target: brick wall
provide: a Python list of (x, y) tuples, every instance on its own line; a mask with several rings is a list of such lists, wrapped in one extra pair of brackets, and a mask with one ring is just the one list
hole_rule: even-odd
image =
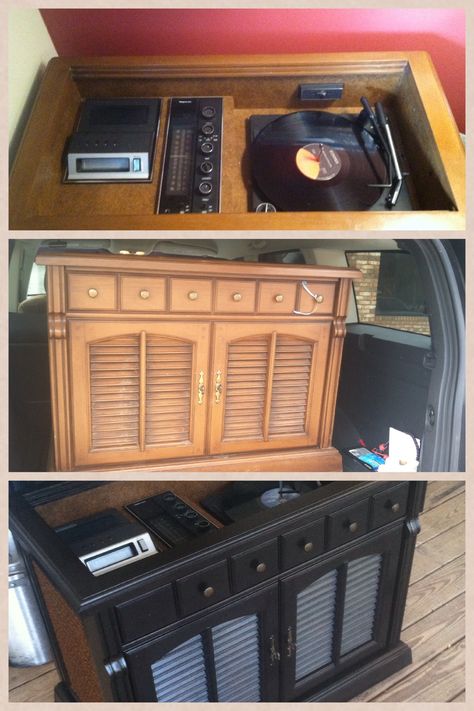
[(347, 254), (350, 267), (358, 268), (363, 274), (362, 278), (354, 283), (359, 319), (360, 323), (368, 323), (396, 329), (430, 335), (429, 320), (427, 316), (419, 315), (376, 315), (376, 307), (377, 291), (380, 263), (380, 252), (359, 252)]

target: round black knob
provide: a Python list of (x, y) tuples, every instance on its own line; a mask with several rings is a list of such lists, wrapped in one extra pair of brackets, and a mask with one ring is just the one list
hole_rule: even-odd
[(358, 528), (358, 523), (356, 522), (351, 522), (348, 527), (350, 532), (353, 533), (357, 532)]
[(213, 118), (216, 114), (216, 109), (212, 106), (204, 106), (202, 110), (202, 116), (207, 119)]
[(212, 191), (212, 184), (208, 182), (201, 182), (198, 188), (199, 192), (204, 195), (209, 195)]
[(261, 562), (256, 564), (255, 569), (257, 573), (262, 573), (266, 572), (267, 568), (267, 565), (263, 562)]
[(398, 513), (400, 510), (400, 504), (397, 502), (396, 502), (391, 505), (391, 511), (394, 513)]
[(174, 507), (177, 511), (182, 512), (186, 510), (186, 505), (180, 502), (177, 502)]
[(209, 598), (213, 596), (215, 593), (215, 589), (211, 586), (207, 586), (203, 588), (202, 593), (205, 598)]
[(211, 123), (205, 123), (202, 127), (201, 129), (203, 134), (206, 135), (212, 135), (214, 132), (214, 125)]
[(308, 553), (312, 552), (314, 548), (314, 544), (310, 541), (309, 541), (304, 544), (303, 548), (306, 553)]
[(167, 493), (163, 495), (163, 499), (167, 502), (171, 502), (175, 500), (175, 495), (171, 493)]
[(213, 163), (210, 161), (203, 161), (200, 166), (200, 171), (204, 174), (210, 174), (213, 170)]
[(201, 150), (203, 154), (210, 154), (213, 152), (214, 148), (213, 144), (208, 141), (205, 141), (201, 146)]
[(194, 511), (193, 510), (189, 510), (185, 513), (185, 517), (188, 519), (193, 519), (197, 518), (198, 514)]

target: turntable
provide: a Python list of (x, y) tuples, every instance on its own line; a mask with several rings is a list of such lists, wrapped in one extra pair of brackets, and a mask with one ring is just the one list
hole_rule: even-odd
[(333, 114), (327, 111), (306, 110), (278, 116), (251, 116), (249, 120), (250, 136), (250, 161), (253, 187), (251, 206), (256, 212), (295, 211), (317, 211), (413, 209), (404, 178), (410, 175), (400, 167), (401, 159), (394, 143), (391, 129), (381, 103), (376, 104), (376, 116), (367, 99), (362, 97), (363, 108), (359, 115)]
[[(53, 59), (47, 69), (10, 177), (10, 229), (124, 229), (203, 230), (213, 229), (438, 230), (465, 230), (465, 153), (462, 141), (430, 59), (424, 51), (314, 55), (101, 58)], [(122, 170), (124, 155), (112, 156), (116, 170), (111, 179), (64, 182), (64, 155), (69, 138), (76, 132), (82, 108), (91, 99), (154, 101), (160, 106), (159, 128), (154, 145), (147, 148), (151, 163), (148, 181)]]

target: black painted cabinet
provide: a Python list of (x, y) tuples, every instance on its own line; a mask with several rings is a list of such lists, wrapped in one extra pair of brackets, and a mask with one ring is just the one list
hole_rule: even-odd
[(236, 603), (221, 607), (202, 618), (153, 641), (138, 647), (125, 655), (136, 701), (185, 702), (219, 701), (224, 702), (253, 702), (279, 700), (275, 692), (278, 687), (278, 605), (277, 586), (273, 586)]
[(394, 595), (402, 534), (403, 529), (399, 526), (372, 542), (361, 544), (331, 558), (323, 564), (308, 567), (281, 581), (282, 621), (281, 684), (282, 700), (296, 700), (327, 680), (373, 655), (387, 644), (387, 635)]
[[(426, 482), (367, 482), (332, 482), (279, 508), (254, 515), (192, 541), (98, 577), (93, 577), (44, 521), (30, 496), (13, 492), (10, 525), (23, 548), (46, 618), (62, 681), (57, 688), (58, 701), (188, 702), (345, 701), (411, 662), (411, 651), (399, 639)], [(123, 496), (123, 482), (117, 482), (102, 495), (112, 502), (115, 489)], [(67, 505), (67, 487), (56, 504), (63, 512)], [(99, 497), (96, 489), (82, 494), (83, 502)], [(56, 517), (55, 501), (48, 503), (50, 517)], [(134, 482), (130, 482), (130, 501), (136, 493)], [(70, 511), (75, 513), (73, 496)]]

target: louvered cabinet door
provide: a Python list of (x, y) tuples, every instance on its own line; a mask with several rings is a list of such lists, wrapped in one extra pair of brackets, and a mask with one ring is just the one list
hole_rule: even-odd
[(198, 622), (188, 626), (155, 643), (128, 653), (126, 657), (136, 701), (181, 702), (253, 702), (278, 700), (277, 621), (277, 591), (275, 586), (268, 590), (261, 592), (242, 603), (228, 606)]
[(374, 542), (359, 546), (343, 555), (336, 556), (329, 562), (306, 569), (282, 582), (283, 633), (282, 654), (282, 691), (284, 700), (292, 700), (309, 693), (372, 654), (386, 646), (390, 623), (390, 614), (394, 598), (401, 541), (401, 526)]
[(215, 325), (215, 345), (212, 372), (214, 394), (211, 398), (211, 452), (220, 453), (318, 445), (321, 412), (327, 375), (330, 323), (314, 323), (236, 324), (223, 323)]
[(81, 321), (69, 322), (69, 350), (71, 365), (70, 403), (73, 425), (73, 460), (75, 466), (124, 464), (166, 458), (198, 455), (204, 452), (209, 327), (204, 324), (129, 322), (112, 323)]

